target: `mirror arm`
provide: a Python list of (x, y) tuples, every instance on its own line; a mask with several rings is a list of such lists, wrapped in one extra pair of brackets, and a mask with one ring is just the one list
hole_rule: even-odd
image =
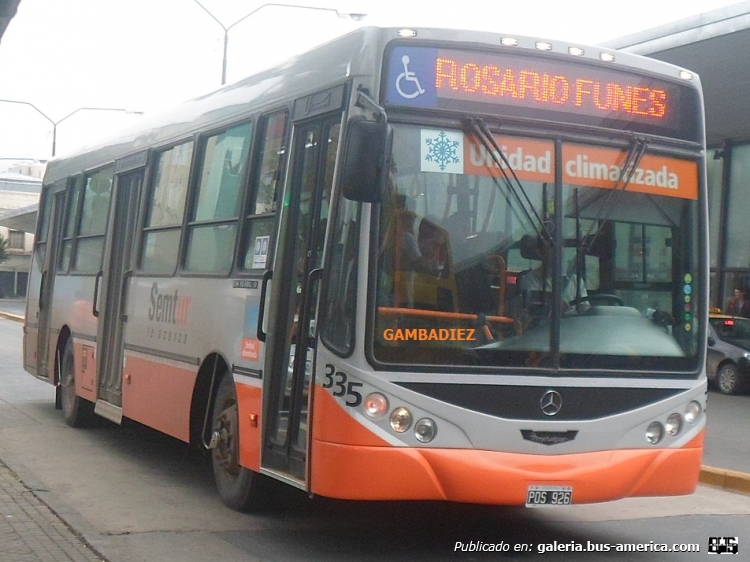
[(358, 107), (367, 108), (374, 112), (378, 121), (383, 123), (387, 123), (387, 116), (383, 107), (377, 104), (375, 100), (369, 96), (367, 89), (359, 86), (356, 104)]

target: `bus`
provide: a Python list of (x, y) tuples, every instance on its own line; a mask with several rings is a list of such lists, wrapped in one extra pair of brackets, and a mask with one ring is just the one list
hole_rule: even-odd
[(56, 404), (69, 426), (83, 427), (97, 415), (117, 423), (132, 420), (210, 452), (218, 493), (227, 506), (242, 511), (263, 509), (284, 483), (316, 496), (357, 500), (441, 500), (493, 505), (562, 506), (630, 497), (692, 494), (698, 482), (705, 430), (708, 255), (704, 109), (699, 77), (688, 70), (627, 53), (535, 38), (461, 30), (363, 27), (274, 67), (149, 118), (111, 139), (50, 161), (43, 181), (24, 326), (24, 366), (29, 373), (56, 386)]

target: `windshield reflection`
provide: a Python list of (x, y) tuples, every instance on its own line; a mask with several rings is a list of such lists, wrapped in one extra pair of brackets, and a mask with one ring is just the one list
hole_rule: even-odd
[[(649, 358), (667, 358), (659, 368), (684, 369), (694, 364), (698, 350), (694, 315), (684, 313), (697, 268), (696, 200), (655, 195), (638, 186), (633, 190), (621, 183), (614, 202), (611, 189), (564, 183), (555, 194), (554, 143), (550, 140), (492, 136), (492, 142), (478, 140), (474, 132), (395, 125), (391, 175), (380, 211), (374, 341), (375, 359), (387, 363), (562, 367), (638, 369), (655, 362)], [(502, 151), (503, 158), (492, 157), (491, 150)], [(555, 214), (556, 201), (563, 214)]]

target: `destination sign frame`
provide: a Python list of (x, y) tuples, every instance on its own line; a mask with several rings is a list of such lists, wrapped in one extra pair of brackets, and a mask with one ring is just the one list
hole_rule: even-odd
[(383, 76), (383, 97), (386, 106), (446, 110), (513, 117), (588, 126), (614, 128), (697, 141), (700, 137), (700, 98), (697, 90), (690, 85), (601, 64), (513, 52), (447, 48), (436, 46), (396, 44), (387, 51)]

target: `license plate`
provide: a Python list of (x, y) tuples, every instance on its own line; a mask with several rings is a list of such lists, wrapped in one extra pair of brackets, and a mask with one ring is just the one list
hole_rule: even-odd
[(572, 501), (572, 494), (573, 488), (569, 486), (530, 486), (527, 491), (526, 507), (557, 506), (564, 506), (571, 505)]

